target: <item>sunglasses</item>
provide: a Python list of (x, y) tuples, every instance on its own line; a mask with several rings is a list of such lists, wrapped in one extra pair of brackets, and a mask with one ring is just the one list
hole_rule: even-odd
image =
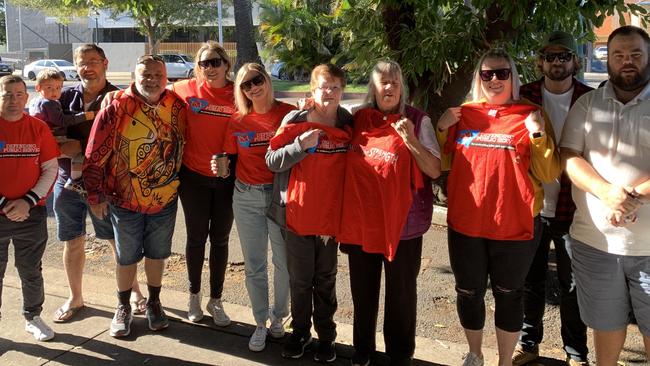
[(260, 86), (264, 84), (266, 80), (265, 79), (263, 75), (259, 74), (258, 75), (246, 81), (241, 83), (240, 86), (243, 91), (248, 91), (252, 88), (253, 84), (255, 86)]
[(503, 68), (505, 69), (487, 70), (481, 70), (479, 73), (481, 80), (486, 81), (491, 81), (496, 74), (497, 79), (500, 80), (506, 80), (510, 77), (511, 73), (511, 69), (507, 68)]
[(567, 52), (552, 53), (548, 53), (542, 54), (543, 59), (547, 62), (551, 63), (552, 61), (553, 63), (556, 58), (562, 63), (567, 62), (573, 58), (573, 53), (571, 52), (565, 51)]
[(202, 68), (206, 68), (210, 67), (217, 68), (221, 66), (223, 62), (223, 58), (212, 58), (214, 59), (210, 59), (199, 61), (198, 60), (198, 65)]

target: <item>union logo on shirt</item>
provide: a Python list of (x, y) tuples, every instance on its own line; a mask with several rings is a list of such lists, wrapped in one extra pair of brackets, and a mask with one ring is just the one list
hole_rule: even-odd
[(241, 147), (248, 148), (262, 146), (268, 146), (270, 139), (276, 134), (273, 132), (263, 132), (248, 131), (244, 132), (240, 132), (234, 133), (238, 143)]
[(459, 137), (455, 140), (466, 148), (473, 147), (491, 148), (511, 150), (515, 150), (514, 138), (515, 137), (509, 134), (493, 133), (482, 133), (476, 130), (463, 130), (458, 133)]
[(217, 116), (229, 118), (235, 111), (234, 107), (219, 105), (214, 105), (210, 104), (207, 100), (194, 97), (187, 100), (189, 105), (192, 112), (196, 114), (205, 114), (213, 116)]
[(188, 101), (190, 107), (193, 113), (198, 113), (202, 110), (206, 108), (209, 104), (207, 100), (196, 98), (189, 98)]
[(458, 138), (456, 139), (457, 143), (458, 143), (468, 148), (473, 140), (478, 136), (480, 132), (477, 130), (462, 130), (458, 132)]

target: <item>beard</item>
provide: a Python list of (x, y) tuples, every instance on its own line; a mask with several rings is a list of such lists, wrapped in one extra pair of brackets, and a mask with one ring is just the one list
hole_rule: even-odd
[(608, 62), (607, 69), (608, 67), (609, 81), (615, 86), (622, 90), (627, 91), (633, 91), (638, 89), (642, 87), (647, 84), (650, 79), (650, 64), (646, 64), (645, 68), (641, 72), (637, 72), (630, 76), (624, 76), (620, 73), (615, 73), (610, 67)]
[(573, 75), (573, 68), (569, 69), (561, 66), (557, 66), (551, 65), (548, 69), (543, 72), (544, 76), (554, 81), (561, 81)]

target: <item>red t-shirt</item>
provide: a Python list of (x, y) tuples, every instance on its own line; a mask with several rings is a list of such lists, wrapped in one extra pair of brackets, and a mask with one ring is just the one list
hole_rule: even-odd
[[(7, 121), (0, 118), (0, 173), (2, 177), (0, 181), (0, 195), (10, 200), (21, 198), (35, 186), (41, 175), (41, 164), (59, 156), (58, 146), (49, 128), (45, 122), (25, 114), (19, 121)], [(46, 200), (44, 198), (37, 204), (44, 205)]]
[(354, 132), (350, 150), (347, 154), (347, 162), (345, 180), (344, 203), (340, 231), (336, 238), (340, 243), (360, 244), (364, 252), (382, 254), (389, 260), (393, 259), (397, 251), (400, 237), (410, 209), (414, 190), (423, 187), (422, 174), (410, 152), (399, 135), (391, 125), (402, 117), (397, 114), (389, 115), (384, 119), (384, 114), (374, 109), (368, 108), (356, 112), (354, 116)]
[(223, 152), (223, 144), (229, 119), (235, 111), (233, 88), (233, 84), (229, 83), (223, 88), (210, 88), (207, 83), (194, 79), (174, 83), (171, 88), (185, 101), (188, 110), (187, 121), (186, 143), (183, 154), (183, 164), (193, 171), (206, 176), (213, 176), (210, 166), (210, 159), (213, 154)]
[(448, 224), (454, 230), (468, 236), (486, 238), (496, 240), (528, 240), (533, 238), (533, 221), (534, 187), (529, 177), (528, 172), (531, 161), (530, 139), (524, 121), (531, 112), (537, 110), (537, 106), (526, 104), (490, 105), (483, 103), (473, 103), (462, 105), (460, 121), (449, 130), (449, 137), (445, 146), (445, 152), (454, 154), (447, 185), (448, 193)]
[(275, 134), (285, 115), (296, 107), (279, 101), (268, 113), (260, 114), (252, 112), (240, 119), (237, 113), (230, 119), (223, 150), (229, 154), (237, 154), (236, 177), (241, 181), (248, 184), (269, 184), (273, 182), (273, 173), (268, 168), (265, 161), (265, 155), (271, 139)]
[(326, 235), (335, 236), (339, 230), (343, 193), (346, 156), (352, 132), (350, 127), (338, 128), (311, 122), (302, 122), (281, 127), (270, 142), (270, 148), (275, 150), (294, 141), (297, 136), (310, 129), (320, 129), (324, 131), (314, 152), (292, 167), (287, 189), (286, 218), (287, 228), (298, 235)]

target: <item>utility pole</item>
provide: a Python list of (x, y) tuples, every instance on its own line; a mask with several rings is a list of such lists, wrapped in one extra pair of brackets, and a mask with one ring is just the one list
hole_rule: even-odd
[(22, 20), (22, 14), (21, 10), (22, 8), (20, 5), (18, 8), (18, 16), (19, 36), (19, 46), (21, 54), (21, 59), (25, 61), (25, 57), (23, 45)]
[(222, 22), (222, 2), (223, 1), (219, 0), (217, 1), (218, 21), (218, 32), (219, 44), (223, 46), (223, 41)]

